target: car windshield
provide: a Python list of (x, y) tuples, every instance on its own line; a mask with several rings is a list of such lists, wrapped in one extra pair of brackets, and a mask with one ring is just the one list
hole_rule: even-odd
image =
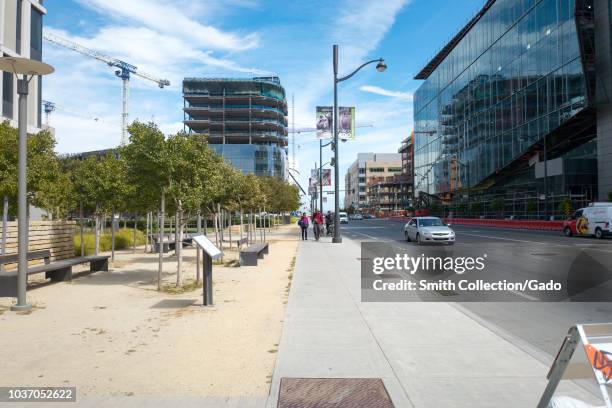
[(433, 219), (423, 219), (419, 220), (419, 226), (423, 227), (438, 226), (442, 226), (444, 225), (441, 220), (436, 218), (431, 218)]

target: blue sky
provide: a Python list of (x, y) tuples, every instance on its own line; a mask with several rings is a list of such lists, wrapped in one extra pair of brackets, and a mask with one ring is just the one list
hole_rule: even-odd
[[(388, 71), (378, 74), (372, 66), (339, 86), (339, 105), (356, 106), (357, 122), (374, 126), (358, 129), (357, 140), (341, 144), (340, 172), (342, 185), (346, 168), (355, 160), (357, 152), (396, 152), (402, 139), (412, 131), (412, 95), (421, 82), (412, 79), (414, 75), (442, 45), (458, 31), (483, 4), (485, 0), (283, 1), (243, 0), (55, 0), (46, 2), (45, 29), (104, 53), (124, 60), (157, 77), (170, 79), (172, 86), (162, 90), (153, 83), (137, 77), (131, 80), (130, 103), (130, 119), (153, 120), (168, 134), (182, 129), (181, 81), (185, 76), (229, 76), (244, 77), (272, 73), (278, 75), (286, 89), (289, 103), (295, 95), (295, 127), (314, 127), (314, 110), (317, 105), (332, 105), (331, 46), (336, 42), (340, 47), (339, 73), (346, 74), (366, 60), (382, 57), (387, 61)], [(44, 60), (56, 67), (56, 73), (44, 79), (43, 98), (54, 102), (63, 108), (51, 114), (50, 125), (56, 128), (57, 150), (63, 153), (115, 147), (120, 141), (121, 82), (106, 64), (45, 42)], [(300, 181), (305, 187), (310, 169), (318, 159), (318, 143), (313, 133), (296, 135), (298, 167), (302, 175)], [(323, 160), (328, 162), (331, 152), (326, 148)]]

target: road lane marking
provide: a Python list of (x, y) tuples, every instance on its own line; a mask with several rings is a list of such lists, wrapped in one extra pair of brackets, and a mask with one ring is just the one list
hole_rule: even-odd
[[(361, 232), (355, 231), (350, 231), (354, 234), (357, 234), (365, 236), (370, 239), (372, 239), (379, 242), (396, 242), (393, 240), (382, 239), (379, 237), (375, 237), (371, 235), (366, 234)], [(347, 230), (348, 232), (348, 229)]]
[(551, 242), (545, 242), (526, 240), (522, 240), (510, 238), (497, 237), (488, 235), (475, 234), (463, 233), (457, 233), (458, 236), (463, 235), (485, 238), (492, 239), (509, 241), (527, 243), (531, 243), (550, 246), (551, 247), (566, 247), (584, 250), (588, 250), (599, 251), (603, 252), (612, 253), (612, 250), (603, 249), (597, 248), (581, 248), (576, 245), (562, 244)]
[(529, 300), (534, 301), (540, 301), (540, 299), (522, 292), (520, 292), (515, 290), (511, 290), (507, 292), (509, 292)]
[(493, 236), (477, 234), (473, 234), (461, 232), (457, 232), (457, 235), (465, 235), (479, 237), (493, 239), (511, 241), (517, 242), (532, 243), (542, 244), (546, 245), (547, 243), (536, 241), (526, 240), (522, 240), (510, 238), (497, 237)]

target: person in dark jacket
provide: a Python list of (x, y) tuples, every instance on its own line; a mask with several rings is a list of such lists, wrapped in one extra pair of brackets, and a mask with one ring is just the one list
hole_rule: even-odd
[(301, 230), (301, 234), (302, 240), (307, 240), (307, 234), (309, 223), (309, 219), (306, 213), (303, 213), (298, 222), (299, 227), (300, 225)]

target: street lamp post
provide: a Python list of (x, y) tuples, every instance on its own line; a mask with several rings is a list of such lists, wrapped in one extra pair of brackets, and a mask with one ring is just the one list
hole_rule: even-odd
[[(14, 311), (26, 311), (31, 309), (31, 305), (27, 304), (26, 299), (27, 273), (28, 228), (27, 209), (28, 205), (27, 200), (27, 100), (29, 88), (29, 82), (36, 76), (51, 74), (55, 69), (49, 65), (38, 61), (25, 58), (4, 57), (0, 59), (0, 70), (13, 73), (18, 79), (17, 83), (18, 103), (18, 132), (19, 136), (18, 147), (18, 255), (17, 304), (10, 307)], [(21, 80), (18, 75), (22, 75)]]
[(335, 172), (334, 179), (334, 186), (336, 193), (334, 199), (334, 236), (332, 240), (333, 243), (341, 243), (342, 239), (340, 233), (339, 210), (339, 156), (338, 133), (338, 114), (337, 87), (338, 83), (349, 79), (353, 76), (365, 66), (377, 62), (376, 69), (380, 72), (384, 72), (387, 67), (383, 58), (375, 59), (364, 63), (351, 73), (338, 79), (338, 44), (333, 44), (333, 64), (334, 86), (333, 126), (333, 143)]

